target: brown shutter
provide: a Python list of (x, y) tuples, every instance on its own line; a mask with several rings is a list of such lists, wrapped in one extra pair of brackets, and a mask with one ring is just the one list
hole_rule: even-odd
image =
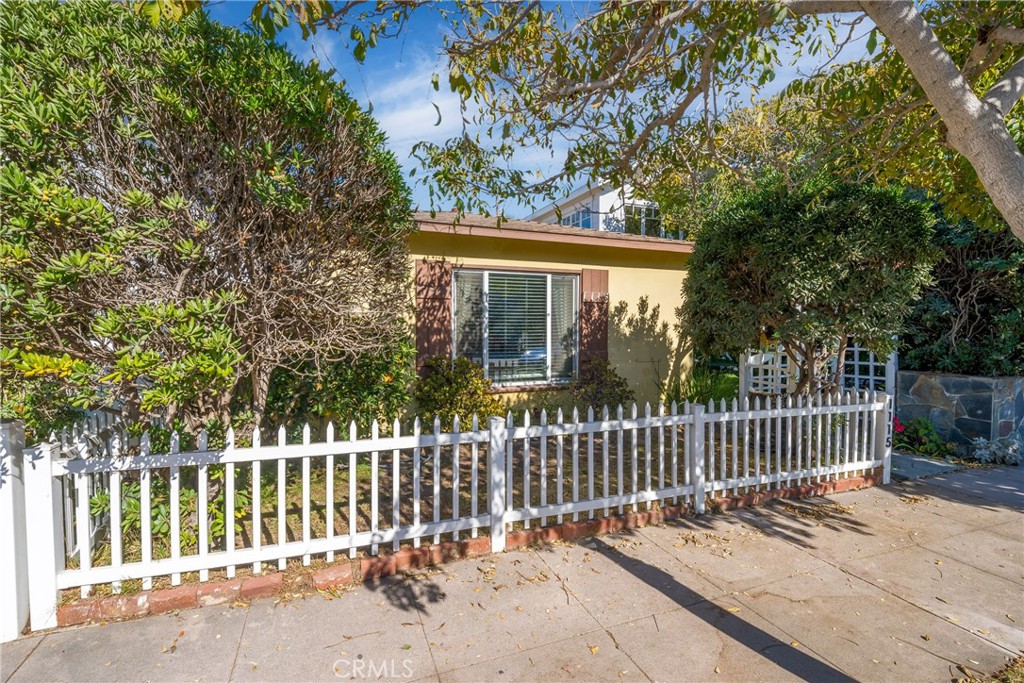
[(426, 362), (431, 358), (440, 355), (451, 356), (452, 346), (452, 308), (451, 304), (452, 286), (452, 267), (449, 262), (437, 260), (417, 260), (415, 266), (417, 372), (421, 371)]
[(583, 269), (581, 274), (580, 337), (580, 363), (596, 358), (608, 360), (608, 329), (609, 315), (608, 270)]

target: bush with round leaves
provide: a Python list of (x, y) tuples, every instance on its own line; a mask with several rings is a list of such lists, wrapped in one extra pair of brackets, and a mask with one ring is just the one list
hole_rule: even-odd
[(415, 384), (414, 395), (418, 414), (424, 421), (426, 426), (432, 425), (435, 417), (440, 419), (442, 429), (451, 430), (454, 417), (459, 416), (462, 429), (466, 429), (473, 415), (477, 416), (482, 426), (489, 417), (498, 416), (504, 417), (506, 412), (504, 403), (492, 393), (492, 382), (486, 376), (482, 367), (463, 357), (451, 358), (447, 356), (437, 356), (427, 361), (423, 375)]

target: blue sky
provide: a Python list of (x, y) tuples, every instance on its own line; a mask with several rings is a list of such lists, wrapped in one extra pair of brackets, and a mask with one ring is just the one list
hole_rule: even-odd
[[(409, 155), (415, 142), (426, 140), (439, 143), (461, 133), (463, 124), (458, 99), (446, 86), (446, 62), (441, 53), (446, 27), (435, 12), (413, 12), (412, 17), (399, 37), (379, 41), (377, 48), (370, 49), (364, 64), (355, 60), (347, 44), (347, 28), (338, 31), (322, 30), (304, 41), (297, 27), (289, 26), (277, 39), (301, 60), (318, 59), (322, 67), (336, 69), (338, 78), (344, 81), (350, 93), (365, 107), (372, 107), (374, 116), (388, 135), (389, 145), (407, 174), (418, 165)], [(762, 89), (760, 96), (767, 97), (779, 91), (795, 77), (813, 71), (825, 58), (814, 59), (805, 57), (795, 61), (785, 58), (775, 80)], [(247, 0), (222, 0), (206, 5), (211, 17), (225, 24), (242, 26), (248, 19), (253, 3)], [(548, 154), (525, 150), (514, 159), (517, 167), (549, 173), (561, 164), (563, 149), (556, 148), (554, 160)], [(864, 41), (870, 25), (858, 28), (859, 38), (842, 52), (842, 61), (865, 55)], [(427, 189), (415, 181), (423, 174), (418, 172), (417, 177), (408, 178), (415, 204), (429, 209)], [(532, 210), (529, 199), (504, 204), (504, 210), (510, 217), (522, 217)], [(441, 73), (441, 89), (435, 92), (430, 82), (431, 73)], [(442, 117), (438, 126), (438, 111)]]

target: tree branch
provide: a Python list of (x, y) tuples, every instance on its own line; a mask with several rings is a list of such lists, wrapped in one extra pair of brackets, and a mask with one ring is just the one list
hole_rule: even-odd
[(1001, 117), (1005, 117), (1014, 106), (1024, 95), (1024, 58), (1021, 58), (1006, 70), (1001, 78), (987, 91), (983, 97), (984, 102), (996, 108)]
[(1009, 132), (1001, 114), (997, 113), (997, 106), (1011, 97), (1013, 92), (1024, 87), (1024, 82), (1014, 87), (1018, 75), (1024, 81), (1024, 74), (1018, 74), (1019, 62), (1008, 70), (1007, 75), (1011, 79), (997, 98), (996, 103), (982, 102), (913, 2), (864, 2), (864, 9), (902, 57), (916, 80), (948, 129), (947, 143), (964, 156), (974, 169), (993, 202), (1019, 239), (1024, 240), (1024, 198), (1019, 191), (1024, 185), (1024, 157)]
[(1024, 44), (1024, 28), (1008, 26), (1001, 26), (993, 30), (990, 36), (991, 41), (1009, 44)]
[(854, 0), (785, 0), (782, 4), (796, 16), (823, 14), (851, 13), (856, 12), (860, 13), (865, 12), (861, 2)]

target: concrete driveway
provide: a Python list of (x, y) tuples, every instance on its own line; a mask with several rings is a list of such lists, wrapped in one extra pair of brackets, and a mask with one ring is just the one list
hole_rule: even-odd
[(1024, 649), (1024, 468), (970, 470), (806, 501), (778, 501), (760, 508), (690, 520), (586, 541), (468, 561), (358, 588), (329, 600), (318, 596), (232, 608), (212, 607), (128, 622), (55, 631), (1, 646), (2, 681), (205, 680), (351, 680), (536, 681), (540, 680), (663, 681), (948, 681), (969, 671), (992, 672)]

